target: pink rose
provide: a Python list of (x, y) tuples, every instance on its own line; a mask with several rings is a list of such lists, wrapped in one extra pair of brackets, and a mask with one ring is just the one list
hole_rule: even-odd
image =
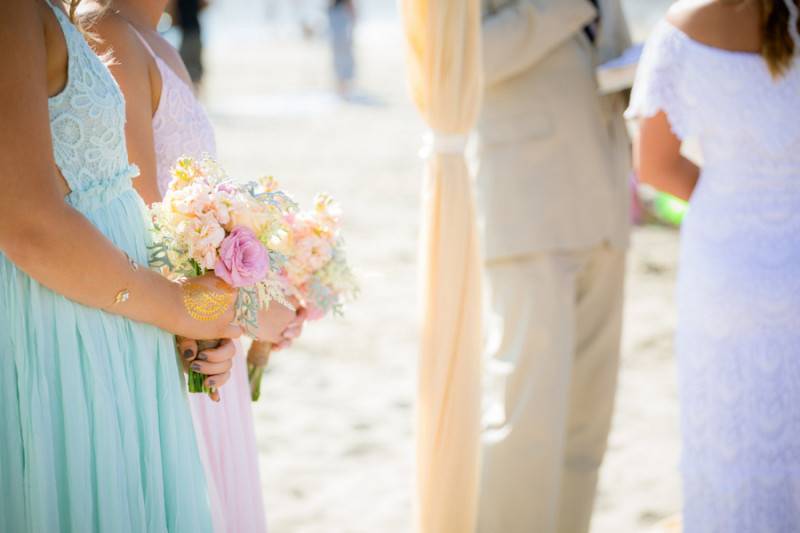
[(266, 249), (251, 230), (237, 225), (223, 241), (219, 250), (219, 257), (214, 268), (215, 274), (234, 288), (238, 288), (251, 286), (263, 280), (268, 273), (269, 265), (269, 257)]

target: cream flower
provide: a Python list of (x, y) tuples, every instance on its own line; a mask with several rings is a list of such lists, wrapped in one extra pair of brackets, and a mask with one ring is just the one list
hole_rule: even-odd
[(272, 220), (274, 216), (267, 207), (256, 202), (251, 202), (244, 208), (231, 211), (231, 219), (230, 224), (233, 226), (243, 226), (249, 229), (259, 236), (263, 233), (266, 227)]
[(326, 265), (331, 260), (333, 253), (333, 249), (329, 241), (315, 235), (311, 235), (297, 242), (295, 250), (295, 255), (299, 263), (305, 267), (309, 271), (314, 272)]
[(213, 269), (217, 259), (217, 250), (225, 237), (225, 231), (213, 217), (186, 219), (178, 226), (178, 231), (181, 236), (181, 240), (185, 243), (188, 249), (190, 257), (196, 261), (205, 269)]

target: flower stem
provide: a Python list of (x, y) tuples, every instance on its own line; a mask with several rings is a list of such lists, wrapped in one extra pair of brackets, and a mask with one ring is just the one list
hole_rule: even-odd
[(188, 393), (209, 393), (211, 390), (204, 386), (204, 383), (206, 376), (197, 372), (190, 370), (188, 376)]
[(251, 400), (254, 402), (258, 401), (260, 397), (260, 388), (264, 370), (264, 366), (257, 366), (250, 364), (248, 370), (248, 374), (251, 391)]
[[(203, 393), (207, 394), (212, 391), (204, 385), (205, 380), (207, 376), (189, 369), (188, 376), (188, 393)], [(198, 347), (198, 354), (204, 350), (217, 348), (222, 342), (218, 340), (202, 340), (197, 341)]]

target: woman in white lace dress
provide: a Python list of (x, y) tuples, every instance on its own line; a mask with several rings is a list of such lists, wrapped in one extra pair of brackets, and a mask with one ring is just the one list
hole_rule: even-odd
[[(683, 439), (684, 525), (686, 533), (800, 532), (800, 70), (795, 52), (800, 46), (796, 0), (707, 0), (699, 2), (678, 2), (655, 31), (646, 47), (628, 116), (643, 119), (636, 150), (641, 179), (691, 202), (683, 230), (678, 292), (679, 318), (676, 346), (678, 358)], [(679, 154), (681, 141), (688, 137), (699, 140), (704, 162), (701, 169)]]

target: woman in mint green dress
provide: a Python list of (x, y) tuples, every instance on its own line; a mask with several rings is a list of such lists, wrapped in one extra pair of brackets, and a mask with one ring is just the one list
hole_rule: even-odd
[[(172, 283), (141, 265), (147, 265), (147, 233), (142, 201), (130, 186), (137, 169), (129, 164), (124, 141), (124, 100), (111, 76), (62, 9), (41, 0), (2, 0), (0, 8), (0, 376), (0, 532), (202, 533), (211, 530), (206, 490), (172, 335), (168, 331), (190, 338), (231, 338), (241, 333), (232, 323), (233, 311), (225, 306), (202, 321), (191, 318), (185, 308), (192, 303), (184, 286)], [(209, 278), (198, 279), (199, 295), (229, 291)]]

